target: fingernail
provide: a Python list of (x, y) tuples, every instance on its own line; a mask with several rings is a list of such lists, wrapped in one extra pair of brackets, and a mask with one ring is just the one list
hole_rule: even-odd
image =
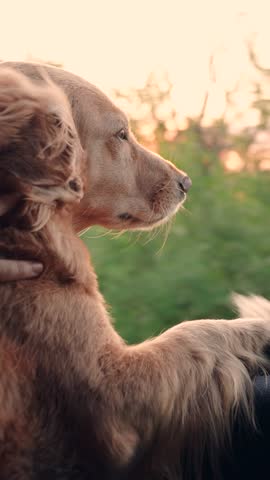
[(34, 263), (32, 267), (33, 272), (36, 274), (40, 274), (43, 270), (43, 265), (40, 263)]

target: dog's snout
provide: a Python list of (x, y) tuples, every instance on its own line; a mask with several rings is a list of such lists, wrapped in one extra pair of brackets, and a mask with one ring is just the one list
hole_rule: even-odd
[(185, 175), (185, 176), (181, 178), (178, 182), (179, 185), (182, 191), (184, 191), (186, 193), (191, 188), (192, 182), (189, 176)]

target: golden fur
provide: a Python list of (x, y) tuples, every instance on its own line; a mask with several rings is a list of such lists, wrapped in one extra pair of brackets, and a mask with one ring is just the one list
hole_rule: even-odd
[[(46, 69), (50, 76), (66, 93), (69, 103), (58, 88), (46, 80), (44, 84), (31, 82), (22, 75), (6, 69), (5, 64), (0, 71), (0, 131), (6, 131), (0, 139), (0, 166), (2, 178), (7, 178), (3, 193), (17, 190), (19, 196), (17, 206), (2, 219), (0, 247), (2, 254), (9, 258), (35, 259), (44, 263), (45, 269), (39, 279), (0, 285), (1, 312), (0, 359), (2, 365), (0, 377), (0, 478), (4, 480), (53, 478), (70, 479), (113, 479), (125, 477), (131, 479), (200, 479), (205, 457), (216, 468), (219, 454), (229, 438), (234, 416), (241, 411), (251, 422), (253, 418), (252, 378), (260, 368), (268, 368), (269, 363), (264, 353), (270, 339), (270, 305), (264, 300), (235, 298), (245, 319), (185, 322), (170, 329), (158, 337), (129, 347), (114, 330), (98, 287), (87, 250), (75, 232), (95, 223), (112, 228), (146, 228), (166, 219), (175, 212), (185, 197), (185, 174), (158, 156), (142, 148), (128, 132), (128, 140), (118, 138), (118, 132), (128, 128), (124, 115), (94, 87), (72, 75), (55, 69)], [(34, 79), (41, 75), (34, 65), (12, 65)], [(86, 154), (82, 152), (76, 129)]]

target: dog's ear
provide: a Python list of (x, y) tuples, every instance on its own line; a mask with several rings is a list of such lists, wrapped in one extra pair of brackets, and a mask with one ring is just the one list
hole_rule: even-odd
[[(4, 181), (0, 181), (0, 193), (16, 193), (20, 195), (22, 200), (19, 211), (21, 220), (25, 218), (25, 227), (34, 230), (40, 229), (48, 220), (51, 213), (57, 205), (80, 200), (83, 194), (81, 176), (83, 164), (83, 153), (73, 121), (67, 100), (63, 92), (50, 81), (46, 80), (39, 84), (32, 82), (23, 75), (11, 70), (2, 69), (0, 73), (0, 176)], [(22, 221), (17, 224), (23, 225)]]

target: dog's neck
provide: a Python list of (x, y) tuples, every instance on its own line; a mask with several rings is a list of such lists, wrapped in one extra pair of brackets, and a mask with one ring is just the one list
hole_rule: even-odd
[(51, 281), (61, 284), (76, 283), (81, 286), (87, 291), (96, 290), (97, 287), (95, 274), (90, 264), (90, 257), (87, 248), (77, 236), (71, 224), (70, 218), (55, 214), (43, 229), (38, 232), (30, 232), (12, 227), (1, 229), (0, 254), (2, 257), (22, 260), (34, 260), (40, 262), (44, 265), (44, 271), (39, 279)]

